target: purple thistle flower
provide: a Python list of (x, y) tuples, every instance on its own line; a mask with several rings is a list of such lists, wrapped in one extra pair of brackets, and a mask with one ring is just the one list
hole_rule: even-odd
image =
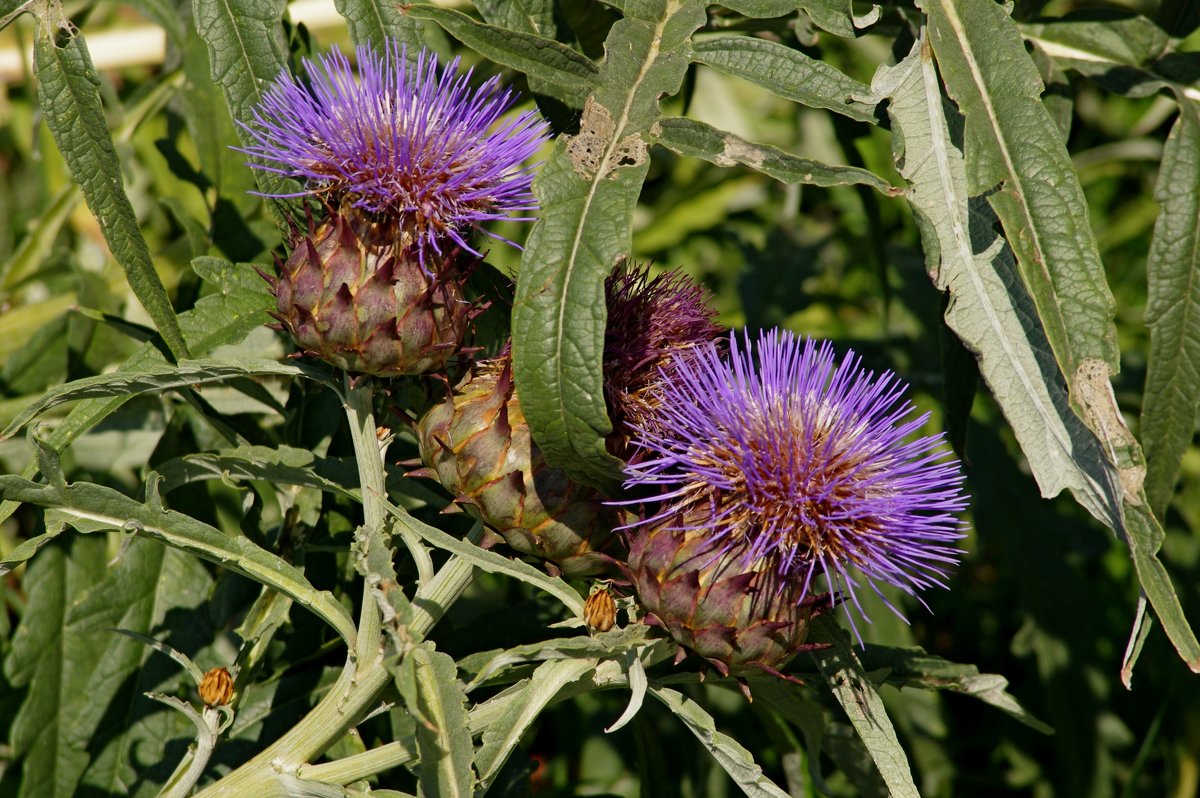
[[(650, 569), (635, 581), (666, 597), (672, 573), (698, 572), (701, 587), (738, 574), (757, 574), (756, 581), (793, 606), (813, 597), (816, 576), (851, 600), (865, 619), (856, 591), (862, 578), (876, 594), (884, 583), (910, 593), (935, 585), (944, 586), (945, 573), (961, 559), (954, 542), (965, 536), (958, 515), (967, 505), (960, 465), (943, 445), (941, 435), (913, 438), (929, 415), (914, 416), (912, 403), (902, 399), (907, 386), (889, 371), (878, 376), (864, 369), (853, 352), (837, 363), (830, 342), (803, 341), (789, 332), (762, 333), (753, 347), (747, 333), (742, 347), (731, 333), (727, 361), (712, 343), (676, 365), (673, 377), (658, 387), (659, 413), (654, 424), (634, 426), (639, 457), (626, 468), (628, 488), (652, 491), (644, 516), (629, 525), (633, 571)], [(781, 610), (770, 597), (757, 617), (769, 618)], [(671, 613), (671, 602), (665, 598), (657, 603)]]
[(722, 328), (714, 322), (715, 310), (710, 306), (711, 293), (682, 272), (672, 270), (651, 279), (649, 265), (623, 261), (606, 279), (605, 290), (608, 319), (605, 334), (603, 367), (605, 396), (614, 425), (615, 451), (619, 456), (626, 454), (630, 422), (636, 418), (645, 422), (648, 415), (654, 413), (657, 404), (655, 387), (661, 380), (669, 380), (677, 362), (686, 358), (697, 346), (711, 342), (721, 336)]
[(253, 114), (254, 126), (244, 126), (255, 142), (240, 151), (263, 161), (250, 166), (308, 181), (304, 192), (271, 196), (321, 195), (331, 207), (347, 206), (396, 219), (405, 238), (416, 245), (423, 263), (426, 251), (442, 254), (446, 239), (477, 256), (465, 233), (485, 222), (538, 207), (531, 191), (532, 172), (523, 163), (534, 155), (548, 136), (548, 125), (532, 110), (503, 123), (498, 122), (514, 100), (512, 92), (500, 89), (495, 76), (475, 90), (468, 86), (472, 71), (458, 75), (459, 58), (442, 69), (433, 54), (423, 50), (411, 61), (403, 44), (389, 39), (380, 55), (367, 46), (356, 49), (357, 72), (338, 50), (304, 63), (309, 83), (284, 73), (267, 92)]

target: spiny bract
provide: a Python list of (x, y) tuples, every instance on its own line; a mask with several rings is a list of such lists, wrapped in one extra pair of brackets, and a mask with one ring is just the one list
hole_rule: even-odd
[(634, 516), (625, 529), (630, 541), (629, 571), (641, 603), (674, 637), (724, 670), (779, 669), (803, 646), (810, 616), (829, 602), (816, 591), (819, 578), (861, 612), (856, 591), (859, 577), (878, 594), (880, 582), (908, 592), (944, 583), (945, 571), (960, 559), (954, 544), (964, 533), (957, 516), (966, 506), (961, 469), (937, 436), (911, 438), (927, 420), (901, 399), (906, 386), (890, 372), (877, 376), (863, 369), (852, 353), (836, 364), (832, 346), (776, 331), (760, 334), (756, 346), (731, 334), (727, 359), (711, 344), (678, 365), (672, 378), (657, 387), (659, 409), (653, 424), (635, 424), (634, 446), (641, 454), (626, 467), (626, 487), (647, 497), (620, 502)]

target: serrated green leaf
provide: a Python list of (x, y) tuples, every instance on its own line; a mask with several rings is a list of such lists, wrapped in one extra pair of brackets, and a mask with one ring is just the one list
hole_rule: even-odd
[(445, 29), (450, 35), (492, 61), (517, 70), (538, 81), (546, 93), (573, 107), (580, 107), (597, 82), (598, 68), (587, 57), (548, 37), (482, 23), (458, 11), (430, 5), (411, 5), (407, 13), (414, 18), (431, 20)]
[(1113, 301), (1089, 222), (1088, 208), (1062, 139), (1041, 101), (1042, 82), (1015, 25), (1004, 8), (988, 0), (926, 0), (921, 4), (930, 19), (930, 39), (944, 83), (965, 116), (968, 184), (971, 195), (985, 194), (999, 217), (1060, 368), (1067, 380), (1073, 403), (1083, 407), (1078, 384), (1080, 367), (1094, 370), (1097, 362), (1114, 373), (1120, 364), (1113, 318)]
[(158, 275), (132, 206), (124, 190), (121, 168), (103, 110), (98, 88), (99, 81), (81, 34), (69, 36), (58, 46), (55, 26), (45, 24), (39, 32), (35, 48), (35, 61), (40, 87), (38, 93), (46, 123), (96, 219), (112, 253), (125, 272), (129, 286), (154, 323), (175, 358), (187, 358), (189, 353), (169, 298)]
[(417, 775), (419, 795), (429, 798), (466, 798), (473, 794), (475, 775), (472, 769), (473, 747), (466, 706), (466, 695), (457, 677), (457, 670), (453, 658), (432, 649), (432, 644), (425, 643), (410, 650), (396, 670), (396, 684), (408, 710), (417, 720), (416, 736), (420, 758)]
[(708, 65), (722, 72), (754, 83), (781, 97), (810, 107), (827, 109), (858, 121), (876, 124), (878, 99), (871, 96), (870, 88), (833, 67), (777, 42), (745, 36), (720, 36), (696, 42), (692, 47), (692, 60)]
[(247, 377), (320, 375), (299, 365), (266, 360), (245, 360), (237, 362), (221, 359), (184, 360), (176, 366), (159, 366), (133, 372), (119, 371), (78, 380), (51, 389), (25, 410), (0, 434), (0, 440), (10, 437), (32, 419), (56, 405), (72, 400), (116, 396), (128, 398), (142, 393), (155, 392), (228, 380), (237, 377)]
[(607, 453), (604, 438), (611, 430), (604, 399), (602, 365), (606, 312), (603, 283), (615, 265), (631, 248), (632, 215), (648, 168), (646, 136), (659, 115), (658, 99), (678, 92), (688, 65), (686, 54), (688, 38), (705, 20), (704, 3), (693, 0), (637, 5), (641, 17), (628, 17), (614, 24), (606, 44), (607, 58), (601, 69), (597, 89), (584, 108), (579, 135), (558, 141), (555, 152), (533, 185), (542, 207), (540, 219), (532, 228), (522, 259), (513, 311), (513, 362), (518, 394), (534, 439), (549, 463), (563, 469), (575, 480), (612, 491), (619, 482), (619, 461)]
[(738, 787), (750, 798), (787, 798), (788, 794), (767, 777), (754, 759), (753, 755), (733, 738), (717, 730), (714, 719), (698, 704), (677, 691), (652, 683), (648, 691), (676, 715), (717, 761)]
[(42, 485), (14, 476), (0, 476), (0, 497), (59, 510), (62, 517), (82, 532), (106, 529), (121, 530), (147, 536), (175, 548), (194, 554), (284, 593), (308, 608), (332, 626), (352, 648), (356, 635), (354, 624), (346, 610), (326, 591), (317, 591), (297, 569), (279, 557), (255, 545), (246, 538), (229, 536), (217, 529), (180, 513), (139, 503), (107, 487), (83, 482), (66, 485)]
[(827, 165), (813, 160), (792, 155), (775, 147), (748, 142), (731, 133), (719, 130), (699, 121), (679, 117), (663, 118), (655, 128), (655, 142), (680, 155), (699, 158), (719, 166), (744, 165), (786, 184), (828, 186), (860, 184), (870, 186), (886, 196), (895, 196), (902, 192), (872, 172), (856, 167)]
[(512, 560), (499, 554), (481, 548), (470, 542), (459, 539), (421, 522), (391, 503), (384, 504), (397, 525), (406, 525), (429, 544), (449, 552), (485, 572), (505, 574), (543, 590), (558, 599), (577, 617), (583, 617), (583, 600), (576, 591), (560, 578), (550, 577), (532, 566), (518, 560)]
[(38, 552), (51, 543), (65, 531), (65, 526), (55, 525), (49, 531), (36, 535), (23, 541), (9, 552), (0, 562), (0, 578), (11, 572), (15, 567), (32, 559)]
[(1183, 457), (1196, 429), (1200, 383), (1200, 104), (1181, 100), (1180, 113), (1167, 140), (1154, 192), (1160, 207), (1147, 262), (1148, 295), (1145, 321), (1151, 333), (1141, 417), (1141, 436), (1146, 455), (1147, 471), (1145, 485), (1150, 507), (1162, 519), (1173, 491)]
[(351, 39), (356, 45), (382, 48), (386, 39), (402, 42), (415, 51), (423, 46), (420, 26), (414, 19), (401, 12), (399, 4), (385, 0), (335, 0), (335, 9), (346, 19)]
[(869, 752), (893, 798), (919, 798), (919, 793), (913, 780), (906, 754), (900, 744), (882, 701), (850, 644), (849, 637), (828, 614), (815, 620), (813, 627), (813, 642), (826, 642), (832, 644), (829, 648), (813, 651), (812, 655), (829, 688), (845, 711), (856, 731)]
[(521, 738), (535, 721), (543, 709), (552, 701), (562, 688), (593, 670), (598, 662), (594, 659), (570, 659), (545, 662), (539, 666), (530, 678), (519, 685), (515, 691), (504, 694), (517, 697), (508, 702), (503, 713), (483, 730), (481, 745), (476, 756), (479, 785), (477, 795), (487, 790)]

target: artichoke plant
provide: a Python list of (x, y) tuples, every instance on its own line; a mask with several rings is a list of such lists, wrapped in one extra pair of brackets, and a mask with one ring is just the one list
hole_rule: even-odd
[(252, 142), (242, 150), (253, 157), (252, 166), (303, 181), (303, 190), (274, 196), (314, 196), (324, 204), (326, 218), (293, 235), (293, 252), (271, 283), (277, 299), (275, 317), (301, 350), (349, 371), (384, 376), (421, 373), (442, 368), (461, 343), (474, 310), (463, 294), (462, 284), (482, 256), (470, 245), (470, 232), (485, 221), (535, 209), (528, 162), (547, 137), (547, 126), (532, 111), (501, 121), (514, 98), (493, 79), (472, 90), (469, 73), (459, 75), (457, 59), (444, 68), (425, 50), (411, 58), (403, 45), (390, 39), (379, 53), (362, 46), (356, 52), (357, 69), (336, 49), (312, 62), (306, 60), (307, 82), (285, 74), (267, 91), (245, 130)]
[[(596, 490), (572, 482), (563, 470), (549, 465), (532, 439), (513, 383), (510, 354), (506, 351), (497, 358), (481, 362), (416, 425), (424, 470), (416, 473), (437, 478), (446, 489), (500, 535), (516, 552), (541, 558), (568, 575), (599, 574), (624, 557), (622, 542), (613, 532), (618, 514)], [(648, 265), (621, 263), (606, 282), (607, 323), (603, 366), (605, 394), (614, 428), (608, 446), (618, 457), (627, 454), (631, 418), (649, 424), (655, 404), (653, 385), (673, 373), (675, 359), (683, 359), (720, 335), (705, 290), (680, 273), (667, 273), (651, 279)]]
[(891, 372), (877, 376), (863, 369), (852, 352), (838, 364), (829, 342), (802, 341), (789, 333), (769, 332), (741, 346), (731, 334), (727, 358), (711, 343), (677, 364), (672, 379), (656, 385), (657, 410), (651, 423), (634, 422), (632, 444), (639, 454), (627, 466), (626, 488), (643, 496), (620, 502), (631, 515), (625, 529), (630, 542), (627, 571), (650, 622), (663, 626), (679, 644), (697, 652), (722, 673), (779, 672), (805, 645), (811, 618), (828, 608), (834, 599), (817, 588), (822, 580), (849, 606), (858, 607), (857, 590), (888, 584), (910, 593), (938, 584), (961, 555), (954, 543), (964, 535), (958, 515), (966, 506), (961, 469), (937, 436), (914, 437), (927, 419), (901, 398), (906, 388)]

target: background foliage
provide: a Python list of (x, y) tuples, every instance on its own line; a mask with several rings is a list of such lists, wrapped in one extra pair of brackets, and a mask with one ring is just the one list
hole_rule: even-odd
[[(36, 7), (4, 31), (4, 47), (35, 50), (36, 71), (7, 76), (0, 102), (0, 413), (5, 575), (0, 630), (0, 796), (157, 795), (196, 735), (186, 716), (143, 696), (147, 690), (195, 700), (186, 672), (117, 627), (161, 639), (205, 668), (238, 662), (236, 720), (218, 746), (204, 783), (225, 774), (290, 729), (337, 684), (357, 612), (359, 571), (384, 572), (350, 555), (362, 495), (337, 375), (282, 359), (287, 343), (262, 325), (272, 298), (254, 270), (282, 251), (286, 206), (247, 193), (267, 189), (229, 148), (263, 85), (303, 54), (394, 35), (502, 74), (556, 126), (537, 181), (543, 219), (532, 229), (497, 225), (526, 249), (490, 253), (498, 273), (516, 275), (512, 320), (523, 405), (543, 449), (585, 481), (610, 486), (617, 474), (601, 443), (607, 424), (598, 386), (603, 276), (621, 254), (683, 269), (714, 290), (724, 324), (754, 328), (778, 325), (833, 341), (903, 375), (965, 461), (973, 500), (966, 560), (946, 591), (904, 604), (911, 627), (875, 606), (863, 647), (797, 662), (808, 688), (756, 681), (752, 704), (732, 684), (655, 663), (660, 653), (636, 626), (593, 639), (553, 626), (588, 588), (471, 556), (469, 519), (438, 514), (448, 498), (391, 465), (385, 477), (400, 520), (437, 565), (467, 562), (481, 570), (422, 645), (391, 672), (393, 708), (357, 725), (324, 754), (328, 763), (405, 739), (439, 768), (387, 769), (369, 787), (438, 794), (489, 788), (492, 795), (726, 795), (907, 794), (908, 761), (920, 795), (1194, 796), (1200, 789), (1200, 650), (1185, 618), (1200, 618), (1200, 453), (1195, 440), (1200, 344), (1200, 6), (1190, 0), (1094, 4), (941, 0), (873, 6), (840, 0), (608, 0), (505, 0), (413, 6), (342, 0), (333, 23), (310, 27), (274, 0), (190, 4), (141, 0), (124, 4), (69, 3)], [(95, 69), (86, 43), (152, 25), (165, 35), (163, 63)], [(625, 728), (605, 734), (638, 690), (632, 650), (649, 664), (648, 700)], [(408, 589), (433, 584), (399, 544), (393, 577)], [(392, 386), (395, 405), (416, 409), (429, 391), (418, 383)], [(399, 418), (390, 463), (416, 456)], [(478, 332), (492, 346), (507, 322), (498, 307)], [(346, 794), (298, 783), (275, 785), (291, 794)], [(879, 717), (891, 717), (896, 737), (871, 738)], [(429, 740), (428, 716), (450, 737)], [(533, 711), (519, 715), (510, 683)]]

